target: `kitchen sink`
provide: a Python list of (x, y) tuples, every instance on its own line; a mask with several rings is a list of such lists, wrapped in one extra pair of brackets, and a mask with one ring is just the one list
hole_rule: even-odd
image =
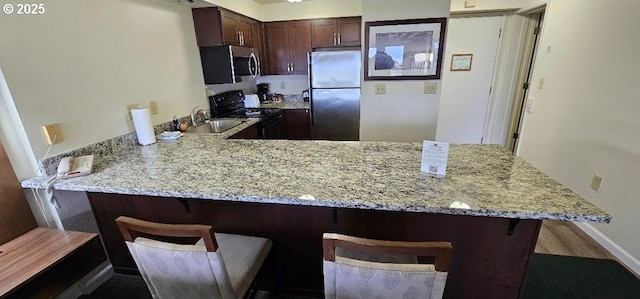
[(207, 123), (187, 128), (187, 133), (221, 133), (226, 131), (243, 123), (243, 121), (241, 120), (229, 119), (231, 120), (213, 120)]

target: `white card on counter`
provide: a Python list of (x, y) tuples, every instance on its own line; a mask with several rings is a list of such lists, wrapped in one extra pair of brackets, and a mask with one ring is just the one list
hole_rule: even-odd
[(428, 141), (424, 140), (423, 145), (421, 167), (421, 171), (430, 175), (441, 178), (445, 177), (446, 173), (447, 164), (449, 148), (449, 144), (447, 143)]

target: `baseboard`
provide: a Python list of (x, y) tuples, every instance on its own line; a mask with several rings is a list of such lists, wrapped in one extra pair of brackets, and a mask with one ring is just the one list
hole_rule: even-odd
[(631, 271), (635, 273), (635, 275), (640, 277), (640, 261), (634, 257), (590, 224), (581, 222), (574, 222), (574, 224), (606, 249), (613, 255), (617, 258)]

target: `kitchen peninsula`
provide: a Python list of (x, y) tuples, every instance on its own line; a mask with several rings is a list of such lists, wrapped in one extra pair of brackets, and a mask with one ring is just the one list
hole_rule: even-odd
[[(208, 223), (217, 231), (269, 237), (274, 243), (268, 275), (278, 287), (322, 290), (322, 256), (321, 233), (336, 232), (371, 238), (397, 240), (448, 241), (453, 243), (454, 251), (444, 298), (518, 298), (543, 219), (575, 221), (610, 222), (610, 216), (498, 145), (451, 145), (447, 176), (442, 180), (420, 173), (421, 143), (407, 143), (258, 140), (230, 140), (207, 134), (188, 134), (180, 140), (127, 149), (97, 160), (93, 175), (58, 181), (55, 189), (87, 192), (109, 257), (117, 272), (133, 272), (135, 268), (113, 220), (122, 215), (169, 223)], [(454, 202), (467, 204), (469, 208), (455, 208)]]

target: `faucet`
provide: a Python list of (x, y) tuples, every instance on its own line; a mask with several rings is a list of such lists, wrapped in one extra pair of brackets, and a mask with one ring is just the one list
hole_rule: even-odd
[(197, 106), (193, 108), (191, 114), (190, 112), (191, 123), (192, 121), (192, 126), (196, 126), (197, 125), (197, 121), (198, 115), (200, 115), (204, 123), (208, 123), (210, 121), (208, 115), (204, 109), (200, 109), (200, 108), (201, 107)]
[(200, 115), (200, 117), (204, 123), (209, 123), (209, 116), (205, 110), (204, 109), (200, 109), (200, 106), (195, 106), (191, 112), (191, 125), (194, 126), (194, 127), (198, 125), (198, 115)]

